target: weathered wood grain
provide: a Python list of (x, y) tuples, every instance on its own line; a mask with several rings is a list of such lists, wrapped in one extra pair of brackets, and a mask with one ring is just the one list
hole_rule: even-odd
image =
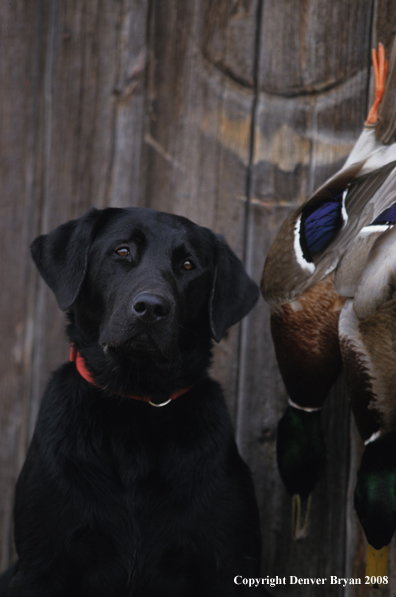
[(31, 363), (33, 349), (34, 303), (36, 277), (27, 261), (28, 247), (31, 237), (37, 231), (39, 214), (36, 208), (38, 202), (35, 146), (40, 133), (37, 120), (42, 78), (41, 42), (40, 33), (45, 15), (45, 9), (19, 1), (1, 6), (0, 33), (0, 75), (2, 92), (0, 99), (0, 124), (1, 134), (0, 151), (1, 209), (0, 260), (1, 300), (0, 332), (2, 340), (0, 347), (0, 508), (0, 568), (7, 564), (12, 541), (11, 533), (12, 502), (16, 478), (20, 464), (20, 453), (25, 451), (26, 416), (29, 409), (29, 389), (32, 370)]
[[(145, 136), (146, 149), (145, 156), (146, 186), (145, 205), (183, 215), (226, 236), (234, 250), (243, 257), (245, 226), (245, 203), (250, 147), (251, 117), (254, 93), (240, 76), (228, 74), (231, 67), (236, 72), (244, 72), (247, 63), (253, 64), (257, 5), (257, 1), (241, 2), (202, 2), (195, 0), (187, 3), (180, 0), (165, 0), (153, 4), (150, 27), (150, 50), (148, 96), (148, 120)], [(237, 379), (237, 357), (239, 346), (238, 328), (234, 328), (216, 349), (214, 374), (224, 386), (231, 410), (234, 410)], [(236, 37), (238, 31), (244, 31), (244, 37)]]
[(292, 0), (288, 2), (278, 2), (274, 0), (266, 0), (264, 4), (262, 24), (262, 41), (260, 55), (260, 89), (269, 94), (289, 97), (323, 92), (337, 86), (357, 73), (367, 61), (367, 52), (369, 47), (373, 7), (372, 0), (345, 2), (338, 0), (334, 2), (318, 2), (311, 0)]

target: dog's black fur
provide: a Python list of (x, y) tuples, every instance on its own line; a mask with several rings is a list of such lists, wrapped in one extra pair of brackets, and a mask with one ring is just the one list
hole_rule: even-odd
[[(68, 313), (68, 336), (80, 352), (97, 385), (92, 385), (79, 374), (73, 361), (58, 368), (45, 391), (32, 443), (17, 485), (15, 511), (15, 539), (19, 558), (8, 591), (9, 597), (202, 597), (252, 594), (249, 588), (234, 583), (234, 576), (259, 577), (260, 537), (258, 513), (250, 473), (238, 453), (229, 417), (219, 385), (208, 377), (213, 336), (218, 342), (228, 328), (247, 314), (258, 298), (258, 287), (247, 275), (241, 263), (221, 237), (180, 217), (143, 208), (94, 210), (33, 241), (32, 254), (39, 271), (56, 296), (59, 306)], [(124, 395), (149, 396), (154, 403), (162, 403), (174, 392), (191, 385), (191, 389), (161, 409)]]

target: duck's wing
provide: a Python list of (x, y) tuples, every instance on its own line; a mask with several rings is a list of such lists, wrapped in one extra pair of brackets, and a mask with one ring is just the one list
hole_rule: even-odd
[(362, 228), (371, 222), (396, 200), (396, 160), (376, 170), (362, 174), (364, 163), (360, 162), (345, 167), (317, 190), (307, 203), (297, 209), (283, 224), (271, 248), (266, 261), (261, 281), (261, 290), (266, 301), (272, 305), (281, 305), (295, 300), (307, 290), (334, 270), (343, 254)]
[(367, 263), (357, 286), (354, 299), (354, 309), (356, 314), (360, 320), (372, 315), (386, 302), (392, 299), (396, 290), (396, 225), (387, 230), (375, 241), (367, 259)]
[(393, 203), (390, 207), (386, 209), (369, 224), (361, 229), (359, 233), (348, 247), (344, 255), (338, 265), (335, 274), (335, 286), (338, 293), (342, 296), (351, 298), (355, 296), (357, 287), (367, 263), (370, 252), (377, 239), (386, 231), (396, 225), (396, 203)]

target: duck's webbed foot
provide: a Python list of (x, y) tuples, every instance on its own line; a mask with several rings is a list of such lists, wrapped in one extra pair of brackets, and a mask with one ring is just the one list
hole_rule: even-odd
[(378, 115), (378, 109), (383, 97), (385, 89), (385, 81), (389, 63), (385, 58), (385, 50), (383, 44), (379, 42), (378, 51), (372, 48), (372, 58), (374, 70), (375, 84), (375, 95), (373, 103), (369, 111), (365, 124), (367, 126), (372, 126), (377, 124), (379, 118)]

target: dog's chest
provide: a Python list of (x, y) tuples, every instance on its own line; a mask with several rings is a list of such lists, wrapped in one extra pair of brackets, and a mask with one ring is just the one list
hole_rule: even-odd
[(201, 506), (208, 507), (201, 494), (208, 491), (208, 485), (202, 482), (205, 471), (195, 450), (188, 450), (174, 440), (165, 441), (164, 434), (157, 435), (158, 442), (142, 443), (138, 434), (123, 442), (120, 437), (104, 443), (101, 462), (106, 464), (112, 483), (101, 487), (91, 505), (95, 514), (92, 525), (75, 538), (75, 553), (82, 554), (93, 554), (95, 558), (105, 556), (104, 560), (113, 562), (111, 568), (115, 583), (123, 587), (149, 586), (155, 577), (157, 583), (172, 581), (172, 577), (188, 576), (200, 554), (200, 545), (203, 537), (213, 531), (208, 517), (203, 514)]

